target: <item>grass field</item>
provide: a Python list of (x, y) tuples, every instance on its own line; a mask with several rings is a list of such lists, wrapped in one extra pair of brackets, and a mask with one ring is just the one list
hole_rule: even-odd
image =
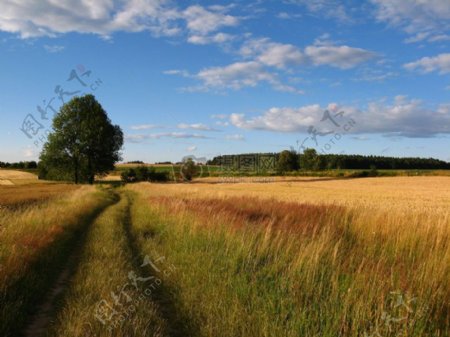
[(274, 336), (450, 336), (450, 177), (426, 177), (395, 177), (356, 179), (283, 177), (265, 183), (242, 179), (237, 183), (220, 184), (216, 179), (199, 180), (191, 184), (157, 184), (143, 183), (114, 188), (105, 186), (75, 188), (71, 185), (55, 184), (37, 184), (6, 186), (10, 204), (20, 203), (27, 188), (35, 193), (40, 202), (23, 203), (22, 207), (0, 208), (0, 336), (7, 336)]

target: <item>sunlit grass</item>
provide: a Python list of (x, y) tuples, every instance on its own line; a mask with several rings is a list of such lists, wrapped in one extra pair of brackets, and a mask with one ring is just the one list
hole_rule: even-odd
[[(373, 187), (367, 182), (318, 182), (296, 187), (273, 184), (202, 185), (166, 186), (143, 184), (130, 187), (141, 195), (133, 207), (133, 223), (144, 251), (158, 250), (177, 265), (177, 272), (164, 280), (177, 294), (178, 310), (191, 318), (190, 325), (197, 330), (197, 336), (365, 336), (449, 336), (450, 228), (449, 205), (443, 202), (448, 196), (448, 191), (441, 184), (422, 185), (421, 181), (410, 180), (409, 193), (402, 178), (392, 178), (390, 186), (384, 180), (371, 180)], [(270, 200), (269, 195), (278, 200), (311, 199), (317, 207), (297, 205)], [(421, 195), (436, 199), (437, 207), (431, 212), (429, 199), (420, 200)], [(230, 194), (252, 196), (257, 194), (266, 198), (230, 198)], [(152, 240), (144, 239), (146, 232), (152, 232)], [(395, 203), (389, 201), (392, 193), (398, 198)], [(429, 189), (442, 193), (428, 196)], [(303, 196), (296, 189), (309, 193)], [(315, 215), (321, 209), (323, 216)], [(333, 189), (339, 195), (333, 197)]]
[(134, 256), (131, 239), (127, 233), (129, 205), (129, 198), (123, 194), (119, 202), (105, 211), (94, 223), (88, 234), (86, 246), (84, 248), (77, 271), (71, 280), (71, 284), (50, 335), (55, 336), (115, 336), (119, 337), (128, 336), (162, 336), (167, 335), (164, 321), (159, 314), (157, 307), (152, 301), (149, 291), (145, 292), (155, 282), (153, 278), (146, 281), (138, 281), (133, 286), (133, 280), (128, 277), (134, 272), (136, 277), (149, 278), (144, 269), (138, 268), (142, 262), (141, 256)]
[(46, 201), (17, 210), (4, 209), (0, 210), (0, 312), (0, 335), (8, 336), (22, 325), (28, 319), (28, 315), (46, 292), (57, 275), (57, 269), (64, 261), (70, 253), (72, 244), (97, 210), (105, 206), (108, 202), (106, 195), (92, 187), (83, 187), (60, 198)]

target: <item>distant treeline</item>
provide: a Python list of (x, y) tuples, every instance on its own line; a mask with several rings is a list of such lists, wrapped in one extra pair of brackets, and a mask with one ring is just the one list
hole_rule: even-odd
[(4, 168), (21, 169), (35, 169), (39, 166), (38, 165), (36, 161), (24, 161), (12, 163), (6, 162), (1, 162), (0, 160), (0, 168)]
[(450, 163), (440, 160), (432, 158), (405, 157), (403, 158), (393, 157), (373, 156), (351, 155), (333, 155), (319, 155), (319, 169), (329, 168), (332, 169), (371, 169), (369, 168), (383, 169), (450, 169)]
[[(343, 169), (400, 169), (404, 170), (415, 169), (427, 170), (428, 169), (450, 169), (450, 163), (438, 159), (430, 158), (404, 157), (405, 158), (395, 157), (372, 156), (337, 154), (328, 154), (324, 155), (318, 154), (314, 149), (307, 149), (301, 155), (292, 151), (284, 151), (280, 153), (255, 153), (236, 155), (228, 155), (215, 157), (207, 163), (211, 165), (230, 166), (238, 170), (243, 165), (254, 165), (260, 169), (261, 164), (272, 165), (276, 170), (289, 171), (301, 169), (310, 170)], [(269, 163), (267, 157), (272, 157), (273, 161)]]

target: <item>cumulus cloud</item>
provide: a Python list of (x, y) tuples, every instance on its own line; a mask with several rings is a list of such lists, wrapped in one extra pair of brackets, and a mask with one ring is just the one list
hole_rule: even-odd
[[(448, 104), (442, 104), (433, 109), (425, 106), (422, 101), (402, 96), (397, 96), (390, 102), (384, 101), (370, 102), (365, 109), (354, 106), (349, 106), (332, 103), (327, 106), (321, 106), (317, 104), (304, 106), (296, 108), (286, 107), (275, 107), (258, 116), (248, 118), (241, 114), (231, 114), (230, 121), (233, 125), (239, 128), (255, 130), (266, 130), (280, 132), (306, 132), (312, 126), (318, 130), (324, 132), (330, 130), (340, 131), (329, 120), (323, 120), (324, 113), (327, 109), (341, 127), (345, 121), (353, 120), (355, 125), (350, 130), (354, 133), (376, 133), (409, 137), (428, 137), (440, 134), (450, 134), (450, 110)], [(338, 115), (342, 111), (344, 115)]]
[(375, 53), (364, 49), (351, 47), (344, 45), (334, 45), (332, 41), (323, 39), (324, 37), (328, 39), (328, 34), (320, 38), (315, 40), (314, 44), (306, 47), (303, 51), (299, 48), (290, 44), (283, 44), (274, 42), (267, 38), (255, 39), (247, 41), (240, 49), (240, 54), (244, 57), (253, 59), (265, 65), (282, 69), (290, 66), (303, 64), (316, 65), (316, 66), (325, 65), (331, 66), (343, 69), (348, 69), (354, 67), (375, 57)]
[(157, 36), (172, 36), (186, 32), (189, 42), (203, 44), (216, 42), (221, 43), (231, 39), (231, 35), (216, 32), (221, 28), (235, 26), (239, 23), (239, 19), (226, 13), (227, 8), (205, 8), (199, 5), (190, 6), (184, 9), (177, 8), (168, 0), (80, 0), (75, 7), (72, 0), (55, 1), (51, 0), (24, 0), (19, 2), (15, 1), (0, 2), (0, 30), (17, 34), (23, 38), (50, 36), (72, 32), (97, 34), (103, 37), (108, 37), (117, 31), (134, 32), (148, 31)]
[(450, 27), (450, 2), (447, 0), (429, 0), (425, 1), (417, 0), (412, 1), (396, 0), (371, 0), (376, 7), (376, 16), (379, 21), (385, 22), (392, 26), (400, 28), (411, 36), (405, 41), (409, 43), (424, 41), (425, 40), (431, 42), (447, 40), (450, 36), (448, 34)]
[(279, 71), (286, 73), (292, 72), (292, 67), (301, 65), (310, 66), (319, 66), (326, 65), (343, 69), (348, 69), (354, 67), (375, 57), (374, 53), (363, 49), (346, 46), (334, 46), (331, 41), (316, 40), (314, 44), (305, 48), (304, 52), (294, 45), (275, 42), (267, 38), (248, 39), (241, 47), (238, 53), (244, 60), (223, 66), (205, 68), (193, 75), (181, 70), (175, 70), (164, 72), (168, 74), (194, 78), (202, 82), (202, 85), (183, 88), (187, 92), (231, 89), (238, 90), (247, 87), (254, 87), (261, 83), (269, 84), (274, 89), (278, 91), (303, 94), (303, 91), (290, 85), (284, 83), (280, 80)]
[(446, 53), (444, 54), (440, 54), (436, 56), (432, 57), (425, 57), (413, 62), (405, 64), (404, 67), (409, 70), (416, 70), (416, 69), (425, 73), (429, 73), (435, 71), (437, 71), (442, 74), (449, 73), (450, 71), (450, 53)]
[(23, 38), (46, 36), (52, 36), (69, 32), (90, 33), (106, 36), (116, 31), (128, 31), (135, 32), (147, 30), (164, 35), (172, 35), (178, 32), (177, 28), (171, 25), (171, 21), (177, 17), (177, 13), (166, 7), (166, 0), (145, 1), (141, 0), (129, 0), (124, 2), (111, 0), (102, 0), (96, 1), (82, 0), (75, 7), (71, 0), (62, 0), (57, 2), (50, 0), (35, 1), (31, 0), (24, 0), (20, 2), (10, 1), (0, 3), (0, 30), (18, 34)]
[(217, 11), (217, 8), (212, 7), (212, 10), (208, 10), (199, 5), (195, 5), (189, 7), (181, 13), (185, 19), (187, 23), (187, 27), (190, 32), (202, 35), (206, 35), (209, 33), (216, 31), (220, 28), (228, 26), (235, 26), (239, 23), (239, 19), (233, 16), (226, 14), (221, 10)]

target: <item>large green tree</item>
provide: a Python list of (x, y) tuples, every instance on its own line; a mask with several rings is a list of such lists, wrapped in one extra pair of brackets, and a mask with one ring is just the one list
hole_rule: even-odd
[(123, 145), (123, 133), (120, 127), (112, 124), (105, 111), (92, 94), (76, 97), (62, 106), (59, 112), (53, 119), (53, 132), (49, 135), (41, 153), (39, 166), (41, 178), (57, 180), (72, 180), (76, 183), (83, 182), (93, 183), (96, 175), (102, 175), (113, 169), (116, 162), (121, 160), (120, 151)]

